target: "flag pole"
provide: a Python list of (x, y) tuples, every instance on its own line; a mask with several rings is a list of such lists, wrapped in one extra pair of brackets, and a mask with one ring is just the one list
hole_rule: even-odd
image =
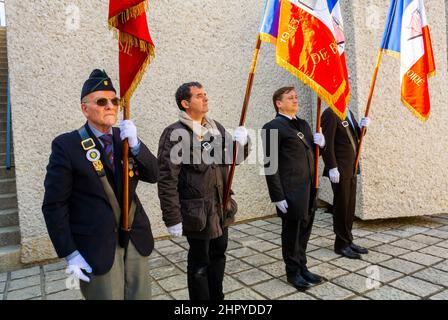
[[(318, 189), (319, 187), (319, 162), (320, 150), (320, 146), (316, 144), (315, 157), (315, 188)], [(320, 118), (321, 112), (321, 106), (322, 102), (320, 97), (318, 97), (317, 104), (317, 108), (316, 129), (316, 133), (320, 133), (321, 122)]]
[[(129, 146), (128, 139), (123, 140), (123, 201), (122, 218), (123, 216), (122, 223), (122, 229), (125, 231), (129, 231), (129, 160), (128, 162), (129, 154)], [(130, 120), (130, 102), (126, 101), (123, 111), (123, 120)]]
[[(378, 73), (382, 58), (383, 54), (383, 48), (380, 48), (378, 55), (377, 61), (372, 79), (370, 89), (369, 96), (367, 102), (366, 109), (364, 117), (368, 117), (371, 105), (373, 95), (376, 83)], [(358, 170), (359, 164), (361, 151), (364, 137), (366, 130), (364, 126), (361, 130), (361, 134), (360, 139), (358, 146), (356, 158), (355, 163), (355, 174)], [(397, 0), (394, 0), (394, 5), (388, 27), (386, 35), (386, 39), (385, 43), (387, 43), (389, 38), (393, 21), (395, 14), (397, 4)]]
[[(258, 35), (254, 51), (248, 79), (247, 83), (245, 96), (241, 113), (239, 124), (239, 126), (243, 126), (245, 123), (247, 111), (251, 93), (252, 86), (256, 68), (259, 52), (261, 45), (261, 38), (259, 33)], [(235, 141), (233, 144), (233, 159), (231, 167), (228, 176), (225, 192), (224, 194), (223, 207), (224, 212), (226, 211), (228, 202), (230, 198), (231, 188), (232, 183), (235, 170), (237, 155), (237, 146)]]

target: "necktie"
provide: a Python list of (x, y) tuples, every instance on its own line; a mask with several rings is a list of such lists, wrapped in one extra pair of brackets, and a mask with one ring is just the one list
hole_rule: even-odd
[(105, 157), (107, 161), (110, 166), (110, 167), (114, 172), (114, 162), (113, 145), (113, 141), (112, 134), (105, 134), (99, 137), (103, 143), (104, 145)]

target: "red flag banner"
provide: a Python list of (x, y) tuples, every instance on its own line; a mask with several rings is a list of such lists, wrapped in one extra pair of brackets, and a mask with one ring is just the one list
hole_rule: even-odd
[(129, 102), (132, 95), (139, 83), (148, 65), (154, 56), (155, 48), (149, 32), (146, 16), (146, 12), (148, 4), (146, 0), (110, 0), (109, 5), (109, 27), (118, 32), (119, 46), (119, 67), (120, 89), (120, 95), (122, 99), (122, 103), (125, 104)]
[(343, 120), (346, 115), (346, 108), (350, 95), (345, 59), (341, 45), (337, 40), (333, 16), (331, 15), (327, 0), (309, 0), (305, 1), (291, 0), (281, 0), (280, 15), (278, 26), (277, 51), (277, 63), (296, 76), (315, 91), (320, 98)]

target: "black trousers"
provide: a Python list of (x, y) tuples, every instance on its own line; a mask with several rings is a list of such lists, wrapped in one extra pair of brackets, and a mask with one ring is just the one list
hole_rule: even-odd
[(352, 229), (355, 212), (356, 202), (356, 196), (357, 178), (355, 177), (348, 179), (342, 179), (336, 184), (332, 183), (332, 187), (334, 195), (333, 202), (333, 228), (336, 236), (335, 239), (334, 249), (338, 251), (350, 245), (353, 241)]
[(225, 253), (228, 243), (228, 228), (223, 228), (223, 235), (215, 239), (208, 240), (194, 239), (187, 237), (190, 246), (188, 254), (187, 277), (189, 294), (190, 300), (224, 300), (223, 286), (223, 282), (226, 258)]
[(314, 211), (305, 218), (297, 220), (288, 219), (282, 216), (282, 232), (281, 236), (282, 242), (282, 254), (285, 265), (286, 275), (289, 277), (299, 274), (304, 270), (307, 269), (306, 249), (311, 233), (314, 220)]

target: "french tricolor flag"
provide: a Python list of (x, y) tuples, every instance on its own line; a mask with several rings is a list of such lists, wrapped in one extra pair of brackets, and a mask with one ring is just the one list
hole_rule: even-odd
[(430, 112), (430, 101), (428, 83), (428, 77), (435, 74), (435, 65), (429, 29), (426, 15), (423, 0), (392, 0), (382, 41), (381, 48), (388, 54), (399, 57), (401, 61), (400, 75), (401, 83), (401, 100), (417, 117), (424, 121), (428, 119)]

